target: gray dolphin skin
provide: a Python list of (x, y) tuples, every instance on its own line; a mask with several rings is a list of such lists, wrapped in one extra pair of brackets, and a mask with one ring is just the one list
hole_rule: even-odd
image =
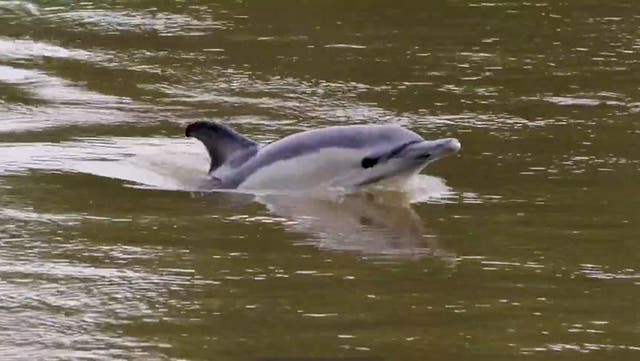
[(184, 135), (200, 140), (206, 148), (211, 159), (209, 174), (212, 187), (230, 189), (303, 189), (323, 187), (334, 187), (353, 188), (394, 179), (405, 179), (419, 172), (429, 163), (459, 151), (460, 145), (457, 139), (451, 138), (427, 141), (412, 131), (397, 125), (360, 125), (336, 126), (293, 134), (266, 145), (260, 144), (240, 134), (229, 127), (214, 121), (200, 121), (188, 125)]

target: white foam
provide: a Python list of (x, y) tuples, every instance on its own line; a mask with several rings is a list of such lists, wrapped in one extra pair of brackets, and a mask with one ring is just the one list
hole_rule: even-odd
[(158, 189), (177, 190), (196, 190), (206, 178), (208, 163), (207, 155), (203, 153), (200, 145), (188, 140), (173, 138), (86, 138), (60, 143), (7, 143), (0, 145), (0, 152), (4, 155), (0, 160), (0, 174), (23, 173), (31, 170), (77, 172), (132, 182), (136, 184)]

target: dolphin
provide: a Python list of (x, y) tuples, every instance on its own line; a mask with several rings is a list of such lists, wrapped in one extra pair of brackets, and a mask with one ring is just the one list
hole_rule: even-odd
[(315, 188), (338, 188), (351, 189), (384, 182), (404, 181), (420, 171), (428, 164), (436, 160), (459, 151), (461, 143), (455, 138), (426, 140), (416, 133), (397, 125), (356, 125), (336, 126), (297, 133), (264, 145), (242, 135), (226, 125), (211, 121), (199, 121), (187, 125), (185, 136), (196, 138), (204, 144), (210, 156), (209, 178), (213, 188), (255, 190), (303, 190)]

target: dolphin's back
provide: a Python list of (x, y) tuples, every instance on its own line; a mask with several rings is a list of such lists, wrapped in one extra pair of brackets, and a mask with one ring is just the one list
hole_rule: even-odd
[[(396, 125), (352, 125), (350, 126), (339, 126), (297, 133), (263, 146), (257, 153), (234, 171), (228, 173), (223, 182), (223, 186), (233, 188), (237, 187), (257, 172), (277, 162), (291, 160), (295, 158), (314, 154), (318, 152), (339, 149), (352, 150), (351, 154), (356, 154), (360, 157), (370, 153), (402, 143), (423, 140), (418, 134)], [(338, 157), (335, 161), (341, 161)]]
[(338, 126), (308, 131), (294, 134), (264, 146), (260, 151), (260, 163), (264, 164), (297, 156), (327, 148), (349, 148), (354, 149), (375, 148), (385, 144), (394, 144), (422, 139), (418, 134), (396, 125), (353, 125), (349, 126)]

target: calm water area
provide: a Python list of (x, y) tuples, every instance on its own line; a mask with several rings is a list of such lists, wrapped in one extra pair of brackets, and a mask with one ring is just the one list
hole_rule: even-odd
[[(246, 360), (307, 358), (385, 360), (639, 360), (640, 349), (640, 3), (636, 0), (505, 1), (479, 0), (391, 1), (370, 0), (230, 1), (0, 1), (0, 360)], [(200, 142), (183, 137), (186, 124), (203, 119), (218, 119), (260, 142), (269, 142), (300, 131), (344, 124), (401, 124), (428, 139), (457, 137), (463, 146), (459, 154), (431, 164), (402, 192), (363, 192), (332, 198), (192, 192), (206, 174), (209, 160)]]

